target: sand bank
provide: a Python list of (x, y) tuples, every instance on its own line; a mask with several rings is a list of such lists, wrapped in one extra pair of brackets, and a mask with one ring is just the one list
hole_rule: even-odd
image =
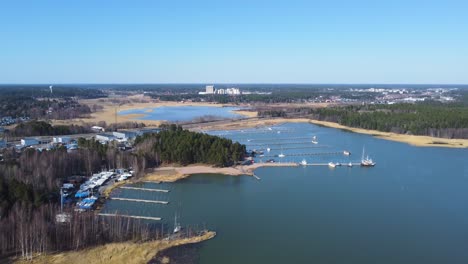
[(295, 163), (256, 163), (252, 165), (242, 165), (231, 167), (227, 167), (221, 168), (213, 167), (209, 165), (193, 165), (182, 167), (178, 167), (170, 166), (157, 168), (152, 172), (144, 176), (142, 180), (146, 181), (167, 182), (174, 182), (181, 179), (188, 177), (194, 174), (220, 174), (236, 176), (243, 175), (253, 175), (255, 169), (262, 167), (286, 167), (299, 166)]
[(170, 240), (159, 240), (141, 243), (128, 242), (118, 243), (111, 243), (79, 251), (72, 251), (48, 255), (43, 255), (35, 257), (30, 261), (17, 261), (14, 263), (20, 263), (55, 264), (62, 263), (66, 264), (73, 263), (81, 264), (98, 263), (118, 264), (123, 263), (134, 264), (147, 263), (160, 252), (172, 247), (188, 244), (199, 243), (213, 238), (216, 234), (215, 232), (208, 232), (200, 236)]

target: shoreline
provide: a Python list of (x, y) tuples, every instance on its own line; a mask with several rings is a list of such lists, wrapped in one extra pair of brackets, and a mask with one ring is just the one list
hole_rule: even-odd
[[(249, 120), (228, 120), (224, 122), (213, 124), (199, 125), (192, 130), (232, 130), (276, 125), (284, 123), (309, 123), (326, 127), (334, 128), (357, 133), (370, 135), (379, 138), (399, 142), (406, 143), (413, 146), (422, 147), (468, 148), (468, 139), (449, 139), (418, 135), (409, 135), (350, 127), (327, 121), (322, 121), (305, 118), (260, 118)], [(82, 118), (67, 120), (65, 121), (61, 120), (53, 121), (53, 124), (80, 124), (104, 121), (108, 124), (119, 122), (136, 122), (143, 123), (148, 126), (158, 126), (166, 121), (160, 120), (140, 120), (136, 119), (146, 114), (136, 114), (118, 115), (116, 116), (116, 111), (139, 109), (152, 108), (167, 106), (203, 106), (222, 107), (226, 106), (237, 107), (247, 107), (251, 105), (242, 105), (222, 104), (202, 102), (187, 102), (159, 101), (143, 95), (134, 95), (121, 99), (110, 98), (98, 99), (88, 99), (80, 100), (79, 102), (88, 106), (99, 105), (103, 107), (102, 110), (91, 114), (90, 118)], [(235, 110), (231, 112), (250, 118), (257, 117), (257, 111)]]
[(132, 264), (147, 263), (155, 257), (161, 252), (170, 248), (190, 244), (200, 243), (211, 239), (216, 236), (216, 232), (208, 231), (206, 233), (188, 238), (179, 238), (172, 240), (160, 239), (147, 242), (121, 242), (109, 243), (84, 249), (77, 251), (72, 250), (58, 253), (54, 253), (35, 256), (32, 260), (13, 259), (13, 263), (33, 263), (37, 264), (62, 263), (81, 263), (85, 264), (90, 263), (108, 263), (112, 264), (127, 263)]
[(370, 130), (359, 128), (355, 128), (342, 125), (333, 122), (314, 120), (310, 119), (310, 123), (326, 127), (339, 129), (351, 132), (370, 135), (382, 139), (389, 140), (408, 144), (413, 146), (422, 147), (436, 147), (459, 148), (468, 148), (468, 139), (453, 139), (439, 138), (427, 136), (415, 135), (410, 135), (400, 134), (389, 132), (385, 132), (374, 130)]
[(412, 135), (400, 134), (389, 132), (385, 132), (374, 130), (370, 130), (345, 126), (337, 123), (304, 118), (264, 118), (266, 119), (246, 120), (226, 122), (219, 124), (213, 124), (201, 125), (196, 129), (205, 130), (235, 130), (249, 128), (253, 128), (277, 125), (285, 123), (308, 123), (325, 127), (339, 129), (355, 133), (370, 135), (382, 139), (409, 144), (410, 145), (418, 147), (435, 147), (458, 148), (468, 148), (468, 139), (449, 139), (418, 135)]

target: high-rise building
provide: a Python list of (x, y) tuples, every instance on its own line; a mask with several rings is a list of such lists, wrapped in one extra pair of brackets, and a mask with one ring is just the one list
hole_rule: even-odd
[(214, 85), (207, 85), (206, 88), (206, 94), (214, 94)]

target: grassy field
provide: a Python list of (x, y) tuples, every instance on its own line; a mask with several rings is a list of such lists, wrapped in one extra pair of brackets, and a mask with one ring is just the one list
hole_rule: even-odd
[[(123, 243), (112, 243), (83, 250), (77, 251), (72, 251), (55, 254), (35, 256), (31, 261), (21, 260), (17, 260), (13, 263), (30, 264), (57, 264), (64, 263), (68, 264), (72, 263), (77, 264), (89, 264), (93, 263), (100, 264), (122, 264), (120, 263), (131, 264), (147, 263), (160, 252), (171, 247), (173, 247), (188, 244), (198, 243), (212, 238), (217, 234), (214, 232), (208, 232), (203, 235), (190, 238), (170, 240), (162, 240), (140, 243), (127, 242)], [(168, 263), (170, 263), (170, 259), (167, 259)]]

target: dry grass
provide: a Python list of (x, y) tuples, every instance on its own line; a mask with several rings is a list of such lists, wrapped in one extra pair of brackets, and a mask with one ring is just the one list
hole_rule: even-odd
[(121, 182), (114, 182), (114, 184), (113, 184), (107, 188), (103, 191), (103, 194), (106, 199), (110, 197), (110, 195), (114, 189), (124, 185), (128, 183), (129, 182), (123, 181), (119, 181)]
[(69, 263), (80, 264), (88, 264), (92, 263), (101, 264), (121, 264), (119, 263), (132, 264), (147, 263), (156, 256), (158, 252), (165, 250), (169, 248), (186, 244), (198, 243), (212, 238), (217, 234), (214, 232), (207, 232), (206, 234), (196, 237), (172, 240), (162, 240), (140, 243), (129, 242), (119, 243), (111, 243), (101, 246), (94, 247), (89, 249), (46, 255), (35, 256), (32, 261), (18, 260), (14, 263), (52, 264)]

